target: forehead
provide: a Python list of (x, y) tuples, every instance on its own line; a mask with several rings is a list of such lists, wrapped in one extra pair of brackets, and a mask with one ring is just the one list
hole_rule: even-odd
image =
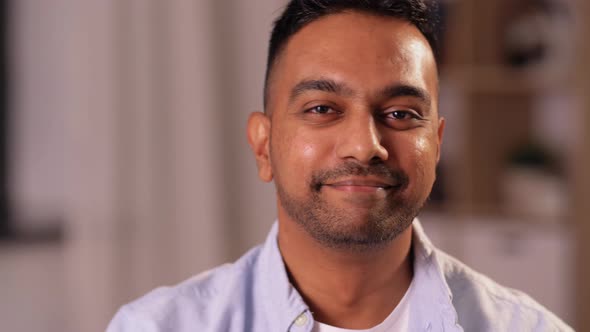
[(272, 100), (274, 95), (280, 94), (302, 80), (321, 77), (345, 82), (349, 85), (360, 90), (380, 89), (385, 85), (396, 83), (410, 84), (421, 87), (436, 97), (437, 83), (437, 74), (436, 65), (432, 51), (426, 39), (416, 27), (409, 23), (399, 19), (355, 12), (344, 12), (326, 16), (309, 24), (293, 35), (278, 58), (275, 66), (270, 91)]

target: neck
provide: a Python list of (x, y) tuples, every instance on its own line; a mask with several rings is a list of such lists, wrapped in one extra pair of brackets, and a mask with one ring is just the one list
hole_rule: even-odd
[(286, 216), (279, 215), (279, 230), (278, 241), (281, 252), (292, 282), (309, 306), (316, 320), (326, 324), (349, 329), (366, 329), (378, 325), (392, 312), (403, 297), (409, 286), (413, 277), (411, 254), (411, 226), (386, 245), (367, 251), (349, 251), (331, 248), (321, 245), (295, 222)]

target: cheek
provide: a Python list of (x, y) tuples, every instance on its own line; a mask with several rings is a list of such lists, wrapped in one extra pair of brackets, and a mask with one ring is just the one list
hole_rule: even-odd
[(275, 175), (278, 175), (282, 183), (291, 187), (304, 185), (310, 181), (311, 174), (324, 166), (321, 160), (327, 156), (330, 152), (326, 147), (325, 141), (318, 137), (314, 133), (302, 130), (296, 130), (290, 133), (288, 130), (283, 130), (280, 135), (274, 135), (281, 137), (272, 142), (273, 154), (273, 167)]
[(395, 156), (400, 166), (410, 177), (416, 184), (425, 185), (433, 181), (436, 165), (436, 154), (437, 148), (435, 140), (425, 135), (422, 136), (409, 135), (405, 137), (398, 137), (395, 143)]
[(322, 168), (321, 161), (326, 152), (320, 144), (305, 138), (300, 138), (292, 141), (287, 146), (289, 155), (290, 173), (297, 174), (297, 181), (305, 180), (305, 182), (309, 181), (311, 174), (321, 168)]
[(427, 153), (424, 152), (428, 151), (431, 145), (429, 140), (428, 140), (424, 137), (420, 137), (416, 140), (415, 144), (415, 148), (417, 153), (419, 153), (423, 155)]
[(312, 144), (306, 143), (301, 148), (302, 153), (301, 156), (302, 159), (307, 160), (312, 159), (316, 156), (317, 152), (317, 148)]

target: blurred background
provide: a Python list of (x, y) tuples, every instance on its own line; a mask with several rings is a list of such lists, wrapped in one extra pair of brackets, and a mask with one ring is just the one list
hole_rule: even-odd
[[(275, 217), (274, 186), (259, 182), (246, 140), (245, 126), (248, 113), (262, 110), (262, 90), (268, 37), (273, 19), (281, 12), (285, 0), (168, 0), (1, 0), (0, 45), (0, 331), (103, 331), (119, 306), (160, 285), (175, 284), (203, 270), (233, 260), (264, 238)], [(590, 210), (590, 47), (588, 43), (590, 4), (587, 0), (443, 0), (441, 10), (445, 23), (440, 108), (448, 123), (437, 185), (421, 218), (428, 233), (437, 245), (505, 285), (524, 290), (580, 331), (590, 330), (590, 226), (587, 221)]]

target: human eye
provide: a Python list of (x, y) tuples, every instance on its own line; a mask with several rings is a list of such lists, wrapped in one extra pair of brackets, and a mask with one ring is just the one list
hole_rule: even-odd
[(342, 118), (343, 112), (336, 106), (334, 106), (329, 103), (321, 103), (311, 103), (301, 108), (303, 110), (299, 113), (302, 120), (309, 124), (318, 125), (326, 125), (331, 124), (336, 122)]
[(389, 119), (396, 120), (402, 120), (419, 119), (420, 117), (415, 112), (407, 110), (396, 110), (385, 113), (385, 117)]
[(393, 109), (387, 111), (383, 113), (383, 121), (389, 126), (395, 129), (404, 130), (411, 129), (418, 126), (420, 121), (423, 119), (416, 111), (409, 109)]
[(332, 107), (325, 105), (316, 105), (318, 106), (314, 106), (305, 110), (305, 113), (316, 114), (320, 115), (327, 114), (333, 114), (337, 113)]

